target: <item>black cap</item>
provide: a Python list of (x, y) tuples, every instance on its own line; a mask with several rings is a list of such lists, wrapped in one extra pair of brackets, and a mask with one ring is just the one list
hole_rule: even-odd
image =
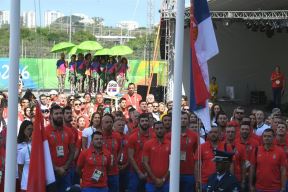
[(214, 150), (214, 154), (215, 156), (213, 160), (213, 161), (218, 162), (232, 162), (232, 160), (234, 153), (231, 153), (223, 151), (218, 150)]

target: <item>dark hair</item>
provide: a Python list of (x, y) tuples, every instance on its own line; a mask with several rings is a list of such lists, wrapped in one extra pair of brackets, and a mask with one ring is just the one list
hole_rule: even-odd
[(44, 94), (41, 94), (39, 97), (40, 101), (42, 97), (48, 97)]
[(262, 134), (263, 135), (265, 133), (271, 132), (273, 135), (274, 137), (275, 133), (274, 130), (271, 128), (267, 128), (269, 129), (265, 129)]
[(170, 114), (166, 114), (162, 116), (162, 122), (164, 118), (168, 117), (172, 118), (171, 114), (169, 113)]
[(31, 112), (31, 107), (28, 106), (28, 107), (24, 108), (24, 115), (27, 116), (27, 110), (29, 107), (30, 110), (30, 114)]
[(132, 85), (135, 87), (135, 84), (132, 82), (128, 84), (128, 88), (131, 84)]
[(61, 109), (62, 111), (62, 109), (59, 105), (55, 104), (56, 105), (51, 105), (50, 112), (50, 114), (53, 114), (55, 110), (57, 110)]
[(86, 92), (83, 97), (83, 98), (87, 95), (89, 95), (91, 99), (91, 94), (87, 92)]
[(28, 138), (27, 139), (24, 133), (25, 130), (27, 126), (32, 125), (34, 124), (32, 122), (28, 120), (25, 120), (21, 123), (17, 139), (17, 143), (21, 143), (26, 142)]
[(129, 108), (128, 112), (129, 114), (137, 110), (133, 107), (132, 107), (130, 108)]
[(123, 117), (124, 115), (122, 111), (115, 111), (111, 113), (113, 114), (112, 115), (115, 117)]
[(101, 113), (97, 112), (94, 112), (91, 117), (89, 126), (92, 126), (93, 124), (93, 120), (95, 115), (98, 114), (100, 117), (100, 126), (101, 124), (102, 117)]
[(145, 118), (149, 119), (149, 114), (147, 113), (144, 113), (140, 114), (138, 118), (140, 122), (140, 119)]
[(216, 123), (217, 123), (218, 119), (220, 115), (225, 115), (227, 118), (227, 114), (225, 112), (221, 111), (216, 115), (215, 121), (216, 119)]
[(72, 107), (68, 105), (66, 106), (62, 109), (63, 114), (64, 114), (66, 110), (71, 111), (72, 111)]
[(139, 105), (140, 104), (143, 102), (147, 103), (145, 99), (144, 101), (143, 99), (139, 101)]
[(250, 122), (246, 121), (245, 121), (241, 122), (240, 128), (242, 125), (245, 125), (250, 127)]
[(157, 121), (153, 123), (153, 127), (155, 127), (155, 125), (160, 125), (161, 123), (163, 127), (163, 122), (161, 121)]
[(91, 136), (91, 140), (93, 140), (93, 138), (95, 135), (99, 135), (103, 136), (103, 133), (100, 131), (94, 131)]
[(126, 98), (123, 98), (123, 97), (119, 99), (119, 103), (121, 103), (124, 99), (126, 102)]
[(213, 104), (211, 108), (211, 112), (210, 117), (211, 115), (211, 120), (215, 117), (216, 118), (214, 110), (215, 106), (219, 106), (220, 110), (219, 113), (224, 111), (222, 109), (222, 108), (219, 104), (215, 103), (216, 104)]

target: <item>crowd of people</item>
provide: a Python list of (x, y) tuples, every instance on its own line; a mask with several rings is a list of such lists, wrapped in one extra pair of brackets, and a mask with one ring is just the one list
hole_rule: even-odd
[(84, 54), (80, 52), (77, 56), (74, 54), (72, 55), (69, 62), (65, 58), (65, 54), (61, 52), (60, 59), (56, 62), (57, 71), (58, 85), (58, 89), (59, 93), (63, 93), (65, 88), (65, 84), (66, 74), (67, 73), (70, 84), (70, 88), (71, 94), (80, 93), (84, 93), (84, 90), (88, 90), (89, 93), (105, 92), (108, 81), (115, 80), (120, 88), (122, 88), (125, 82), (128, 81), (127, 75), (128, 65), (128, 61), (125, 57), (117, 56), (119, 57), (111, 56), (94, 56), (93, 59), (91, 53)]
[[(48, 140), (56, 181), (55, 186), (48, 190), (61, 192), (68, 191), (127, 192), (169, 192), (169, 158), (171, 151), (171, 131), (173, 101), (163, 102), (155, 100), (152, 94), (148, 95), (145, 101), (135, 90), (136, 86), (132, 83), (128, 84), (128, 93), (121, 98), (118, 105), (104, 98), (102, 93), (97, 93), (94, 98), (88, 93), (81, 95), (67, 95), (53, 90), (46, 94), (41, 94), (38, 99), (31, 91), (27, 91), (19, 101), (19, 112), (18, 119), (19, 123), (17, 155), (18, 171), (16, 180), (18, 190), (26, 191), (29, 168), (33, 127), (36, 106), (39, 101), (44, 123), (46, 136)], [(181, 141), (180, 164), (180, 192), (203, 191), (224, 191), (229, 192), (236, 191), (281, 192), (288, 191), (288, 166), (287, 162), (288, 152), (287, 121), (280, 109), (276, 108), (266, 117), (263, 111), (255, 109), (250, 112), (239, 106), (234, 109), (232, 115), (225, 113), (220, 105), (215, 102), (211, 108), (211, 129), (204, 128), (201, 122), (194, 113), (189, 111), (187, 97), (183, 95), (181, 105)], [(7, 124), (9, 121), (7, 117), (7, 95), (0, 93), (0, 121), (2, 130), (0, 136), (0, 156), (1, 186), (0, 191), (3, 191), (5, 168), (5, 156)]]

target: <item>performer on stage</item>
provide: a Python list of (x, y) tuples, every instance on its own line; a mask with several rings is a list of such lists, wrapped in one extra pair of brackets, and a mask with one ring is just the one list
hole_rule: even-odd
[(57, 70), (58, 86), (59, 93), (63, 93), (64, 91), (65, 85), (66, 69), (68, 67), (67, 65), (67, 61), (65, 59), (65, 54), (63, 53), (61, 53), (60, 58), (57, 62), (56, 64)]

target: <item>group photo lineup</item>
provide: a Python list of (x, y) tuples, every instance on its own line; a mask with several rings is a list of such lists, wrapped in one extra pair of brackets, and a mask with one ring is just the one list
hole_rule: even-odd
[(44, 0), (4, 0), (0, 5), (0, 192), (288, 192), (288, 93), (287, 89), (288, 65), (288, 1), (284, 0), (97, 0)]

